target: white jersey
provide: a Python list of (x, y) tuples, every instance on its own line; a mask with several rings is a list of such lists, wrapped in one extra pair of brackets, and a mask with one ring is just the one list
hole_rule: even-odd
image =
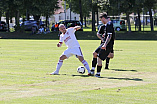
[(69, 28), (67, 29), (65, 34), (62, 33), (60, 36), (60, 42), (63, 42), (64, 40), (65, 45), (69, 48), (77, 47), (81, 47), (80, 46), (75, 36), (75, 31), (77, 31), (73, 28)]

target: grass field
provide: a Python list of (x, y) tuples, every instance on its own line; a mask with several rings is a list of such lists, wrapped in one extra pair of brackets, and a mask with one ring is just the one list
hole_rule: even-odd
[[(1, 39), (0, 42), (0, 104), (157, 104), (157, 96), (157, 57), (157, 41), (134, 41), (132, 40), (128, 41), (116, 40), (114, 48), (115, 50), (115, 57), (110, 62), (110, 69), (106, 70), (102, 69), (102, 73), (101, 74), (102, 78), (90, 77), (87, 76), (87, 72), (82, 75), (76, 72), (78, 66), (83, 66), (74, 56), (64, 61), (63, 65), (60, 71), (60, 75), (51, 76), (46, 74), (54, 71), (59, 58), (59, 57), (66, 48), (65, 44), (60, 48), (55, 47), (58, 40), (17, 40)], [(96, 48), (99, 44), (99, 40), (79, 40), (84, 56), (86, 60), (91, 67), (92, 53)]]

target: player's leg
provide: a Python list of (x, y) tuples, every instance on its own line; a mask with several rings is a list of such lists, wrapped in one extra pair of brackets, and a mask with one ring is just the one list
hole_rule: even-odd
[(106, 59), (105, 69), (110, 69), (108, 68), (110, 59), (108, 56)]
[(58, 75), (59, 73), (59, 71), (63, 63), (63, 60), (68, 58), (65, 56), (67, 55), (62, 55), (59, 59), (58, 64), (57, 62), (56, 70), (53, 72), (49, 74), (52, 75)]
[(109, 66), (110, 57), (112, 59), (114, 56), (114, 51), (112, 50), (109, 54), (106, 59), (105, 69), (110, 69), (108, 68)]
[(95, 52), (93, 52), (93, 56), (92, 65), (91, 73), (88, 75), (94, 75), (95, 68), (97, 64), (97, 53)]
[(86, 60), (85, 61), (80, 47), (76, 47), (72, 49), (71, 52), (72, 54), (77, 56), (77, 57), (82, 63), (88, 71), (88, 73), (90, 73), (90, 69), (88, 64)]
[(93, 52), (93, 56), (92, 65), (92, 70), (96, 70), (95, 69), (97, 62), (97, 53), (95, 52)]
[(63, 63), (63, 60), (69, 58), (71, 55), (71, 49), (67, 48), (69, 49), (67, 49), (62, 53), (61, 57), (60, 57), (56, 67), (56, 71), (55, 71), (52, 73), (49, 74), (51, 75), (59, 74), (59, 71)]
[(89, 74), (91, 72), (89, 66), (89, 65), (86, 60), (84, 60), (83, 56), (77, 56), (78, 58), (82, 63), (88, 71)]
[(106, 50), (102, 49), (100, 51), (98, 55), (98, 60), (97, 73), (95, 76), (98, 77), (100, 77), (100, 74), (102, 66), (102, 59), (104, 61), (107, 57), (111, 51), (111, 48), (108, 48), (107, 46)]
[(95, 68), (97, 64), (97, 58), (98, 54), (101, 49), (101, 45), (102, 46), (101, 44), (93, 53), (92, 68), (91, 71), (91, 75), (94, 75)]
[(100, 77), (100, 73), (102, 68), (102, 61), (98, 56), (97, 60), (98, 60), (97, 68), (97, 72), (95, 76), (98, 77)]

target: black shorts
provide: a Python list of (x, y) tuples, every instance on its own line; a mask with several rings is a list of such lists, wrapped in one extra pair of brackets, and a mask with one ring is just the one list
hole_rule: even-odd
[[(113, 46), (110, 53), (114, 53)], [(100, 45), (102, 45), (103, 42), (101, 41)]]
[(101, 48), (103, 44), (101, 44), (95, 51), (98, 55), (99, 58), (104, 61), (107, 57), (111, 51), (113, 49), (109, 47), (106, 47), (106, 51), (105, 49), (101, 49)]

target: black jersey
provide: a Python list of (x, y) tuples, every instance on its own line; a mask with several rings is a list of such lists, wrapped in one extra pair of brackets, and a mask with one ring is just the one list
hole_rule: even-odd
[[(113, 46), (114, 44), (115, 36), (115, 32), (113, 24), (110, 20), (107, 24), (108, 30), (107, 28), (107, 33), (112, 33), (112, 36), (110, 41)], [(106, 38), (107, 38), (107, 37), (106, 36)], [(109, 43), (108, 42), (108, 44), (109, 44)]]
[[(113, 24), (110, 20), (107, 24), (101, 25), (98, 31), (98, 34), (102, 35), (105, 34), (105, 37), (101, 37), (105, 39), (104, 40), (105, 42), (108, 35), (109, 32), (109, 34), (112, 33), (112, 36), (110, 41), (107, 46), (108, 47), (113, 47), (115, 38), (115, 33), (114, 29)], [(101, 43), (102, 45), (102, 42)]]
[(114, 29), (113, 24), (110, 20), (106, 25), (106, 30), (105, 34), (104, 41), (106, 41), (108, 35), (111, 34), (112, 34), (111, 37), (111, 38), (108, 44), (107, 43), (107, 47), (109, 47), (113, 48), (115, 37), (115, 33)]
[[(99, 33), (102, 37), (103, 38), (104, 38), (103, 35), (104, 34), (106, 33), (106, 24), (102, 24), (104, 25), (101, 25), (97, 33), (98, 35)], [(102, 40), (101, 43), (102, 45)]]
[(102, 25), (101, 25), (97, 33), (103, 35), (106, 31), (106, 25), (104, 24)]

